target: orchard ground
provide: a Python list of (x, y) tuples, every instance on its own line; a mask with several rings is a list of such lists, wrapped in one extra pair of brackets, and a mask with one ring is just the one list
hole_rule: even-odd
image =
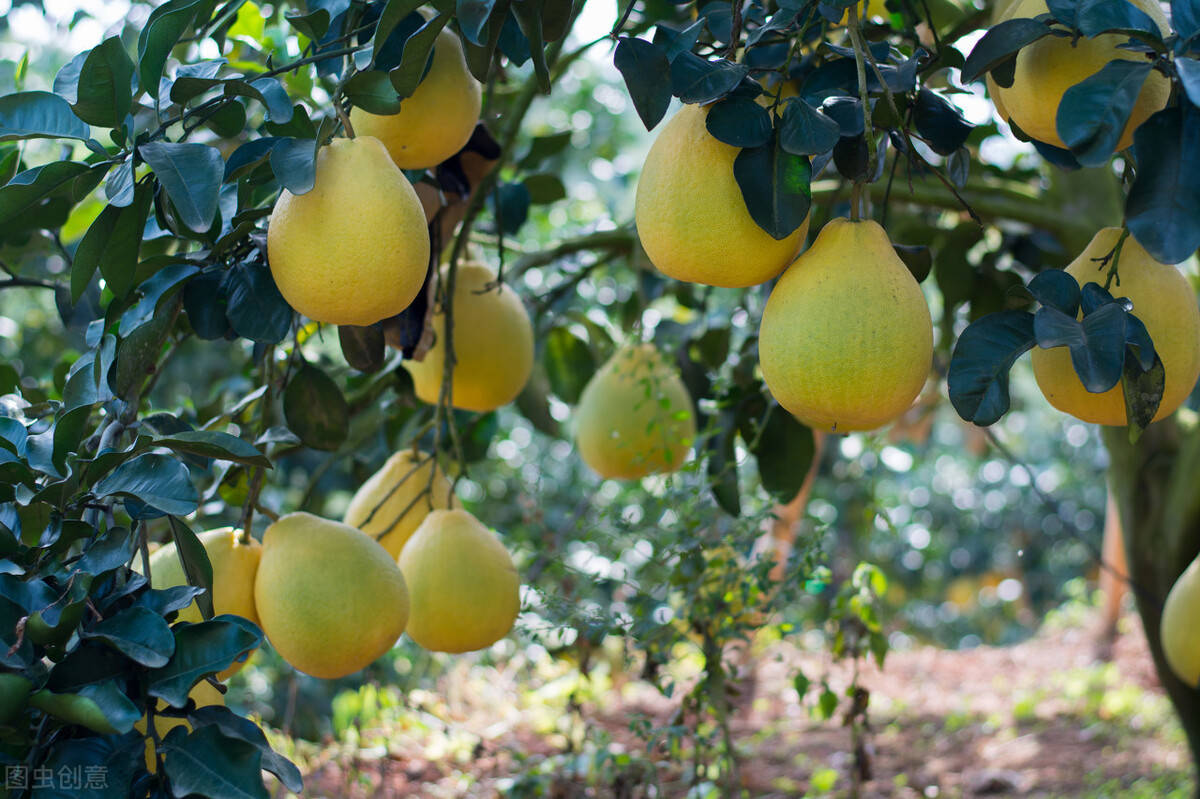
[[(1096, 609), (1076, 601), (1051, 614), (1035, 636), (1016, 646), (947, 650), (924, 645), (890, 655), (884, 670), (866, 666), (860, 680), (871, 691), (870, 778), (862, 786), (863, 797), (951, 797), (988, 796), (1162, 798), (1190, 796), (1190, 780), (1183, 736), (1155, 677), (1136, 616), (1125, 615), (1109, 661), (1098, 658)], [(341, 797), (644, 796), (645, 747), (629, 727), (643, 717), (659, 728), (671, 725), (676, 706), (631, 674), (613, 673), (601, 662), (584, 678), (567, 664), (518, 655), (500, 669), (460, 660), (440, 680), (436, 691), (411, 692), (406, 701), (392, 689), (365, 687), (334, 700), (338, 738), (317, 744), (295, 740), (272, 728), (272, 744), (295, 759), (306, 773), (305, 797)], [(744, 686), (733, 726), (742, 758), (742, 783), (752, 797), (849, 796), (852, 740), (838, 719), (816, 721), (797, 705), (792, 679), (797, 667), (811, 676), (829, 671), (835, 689), (846, 685), (849, 668), (831, 665), (827, 657), (778, 642), (755, 648), (757, 667)], [(660, 755), (653, 760), (664, 796), (688, 795), (675, 763)], [(681, 680), (693, 679), (697, 663), (682, 659), (678, 665)]]

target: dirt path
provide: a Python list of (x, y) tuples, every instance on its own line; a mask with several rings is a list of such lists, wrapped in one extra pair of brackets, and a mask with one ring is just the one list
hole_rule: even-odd
[[(970, 797), (975, 796), (1184, 798), (1190, 796), (1186, 750), (1165, 698), (1158, 689), (1139, 628), (1118, 640), (1111, 663), (1098, 662), (1087, 626), (1045, 632), (1015, 647), (949, 651), (923, 647), (890, 655), (884, 671), (866, 667), (860, 680), (871, 692), (870, 779), (859, 787), (862, 797)], [(644, 797), (644, 745), (629, 729), (632, 718), (643, 717), (660, 726), (669, 723), (675, 706), (646, 686), (631, 681), (620, 691), (603, 691), (583, 703), (584, 724), (571, 728), (553, 685), (505, 684), (505, 679), (464, 669), (451, 677), (440, 694), (455, 697), (451, 707), (434, 702), (428, 713), (374, 732), (375, 746), (336, 744), (309, 762), (305, 797), (543, 797)], [(777, 646), (759, 654), (754, 699), (734, 720), (744, 788), (754, 797), (849, 796), (853, 739), (837, 718), (819, 723), (797, 701), (793, 680), (797, 666), (810, 677), (827, 676), (836, 691), (846, 686), (849, 671), (789, 646)], [(686, 797), (679, 763), (665, 757), (656, 764), (662, 797)], [(565, 744), (573, 737), (587, 742), (572, 755)], [(525, 697), (509, 706), (498, 698), (508, 693)]]

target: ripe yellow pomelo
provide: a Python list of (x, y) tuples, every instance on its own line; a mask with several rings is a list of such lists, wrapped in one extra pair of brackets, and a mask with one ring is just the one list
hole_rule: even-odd
[(838, 432), (873, 429), (892, 421), (909, 408), (925, 383), (932, 363), (932, 326), (929, 311), (919, 285), (896, 254), (883, 228), (871, 220), (833, 219), (823, 227), (812, 246), (786, 271), (773, 289), (762, 315), (759, 340), (759, 358), (764, 379), (774, 398), (796, 418), (815, 429)]
[(379, 542), (394, 557), (398, 557), (406, 542), (431, 510), (459, 507), (458, 499), (452, 496), (451, 484), (434, 458), (426, 453), (406, 449), (392, 455), (356, 492), (344, 515), (343, 522), (359, 529)]
[(401, 635), (408, 619), (409, 601), (404, 579), (393, 557), (379, 543), (354, 527), (303, 512), (287, 514), (268, 527), (263, 538), (263, 553), (255, 585), (255, 599), (264, 632), (279, 654), (298, 670), (318, 678), (335, 679), (362, 669), (387, 651)]
[(1195, 622), (1200, 614), (1200, 557), (1192, 562), (1180, 576), (1170, 591), (1164, 604), (1160, 627), (1163, 652), (1169, 666), (1179, 679), (1193, 688), (1200, 688), (1200, 626)]
[(650, 261), (663, 273), (678, 280), (722, 287), (743, 287), (761, 284), (778, 275), (794, 259), (807, 234), (808, 220), (790, 235), (779, 241), (760, 228), (750, 216), (732, 170), (740, 149), (714, 139), (704, 126), (709, 108), (698, 105), (685, 105), (667, 122), (651, 146), (637, 186), (635, 216), (638, 235)]
[[(202, 680), (193, 687), (189, 694), (189, 698), (195, 701), (197, 708), (225, 704), (224, 695), (206, 680)], [(155, 715), (154, 725), (160, 740), (166, 736), (172, 729), (182, 726), (191, 731), (191, 725), (183, 718)], [(147, 736), (145, 743), (145, 760), (148, 771), (153, 774), (157, 772), (157, 765), (153, 740)], [(135, 723), (135, 728), (145, 736), (147, 729), (147, 718), (144, 714), (142, 719)], [(158, 700), (156, 708), (160, 709), (167, 706), (162, 700)]]
[[(1164, 366), (1165, 376), (1164, 393), (1154, 420), (1159, 420), (1171, 414), (1186, 400), (1200, 375), (1200, 315), (1195, 292), (1184, 275), (1176, 267), (1156, 262), (1131, 235), (1123, 244), (1118, 263), (1119, 285), (1115, 282), (1108, 288), (1114, 297), (1128, 297), (1133, 303), (1132, 313), (1144, 323)], [(1127, 423), (1126, 405), (1121, 383), (1104, 393), (1089, 393), (1076, 375), (1067, 346), (1045, 349), (1035, 347), (1031, 356), (1035, 377), (1043, 394), (1052, 406), (1083, 421), (1119, 427)], [(1121, 233), (1121, 228), (1105, 228), (1098, 232), (1086, 248), (1066, 269), (1079, 283), (1096, 282), (1103, 286), (1108, 270), (1095, 261), (1111, 252)]]
[(401, 101), (400, 111), (392, 115), (374, 115), (356, 107), (351, 110), (350, 121), (357, 135), (373, 136), (382, 141), (396, 164), (403, 169), (421, 169), (433, 167), (457, 153), (468, 141), (479, 119), (481, 110), (481, 85), (469, 72), (460, 40), (453, 32), (443, 29), (438, 36), (429, 70), (413, 94)]
[[(252, 538), (247, 542), (242, 542), (238, 531), (230, 526), (196, 534), (209, 558), (213, 576), (212, 597), (214, 615), (235, 614), (260, 625), (254, 601), (254, 583), (262, 551), (260, 543)], [(152, 588), (161, 589), (188, 584), (174, 541), (160, 547), (149, 557)], [(203, 618), (197, 604), (193, 603), (179, 613), (179, 620), (194, 623), (202, 622)], [(234, 664), (218, 675), (218, 679), (224, 680), (241, 669), (246, 661)], [(140, 571), (140, 559), (134, 558), (134, 568)]]
[[(1030, 137), (1060, 148), (1066, 147), (1057, 130), (1057, 111), (1066, 90), (1088, 78), (1114, 59), (1144, 60), (1144, 55), (1118, 47), (1129, 38), (1118, 34), (1105, 34), (1092, 38), (1081, 37), (1073, 46), (1070, 37), (1045, 37), (1021, 49), (1017, 56), (1013, 85), (1007, 89), (989, 81), (988, 86), (997, 108)], [(1165, 107), (1171, 92), (1170, 80), (1157, 71), (1152, 71), (1142, 87), (1126, 127), (1116, 149), (1124, 149), (1132, 143), (1133, 131), (1152, 114)], [(1045, 0), (1017, 0), (1001, 14), (1001, 19), (1032, 18), (1049, 11)], [(1165, 37), (1169, 31), (1167, 20), (1155, 0), (1128, 0), (1153, 19)]]
[(410, 590), (411, 609), (406, 632), (417, 643), (427, 650), (454, 653), (472, 651), (488, 647), (509, 633), (520, 609), (519, 591), (520, 579), (508, 553), (498, 538), (472, 515), (465, 510), (436, 510), (430, 512), (401, 552), (399, 564)]
[[(453, 301), (453, 346), (455, 358), (452, 387), (452, 405), (457, 408), (480, 412), (491, 411), (514, 400), (524, 387), (532, 371), (534, 350), (532, 322), (521, 300), (507, 284), (495, 285), (496, 273), (484, 263), (464, 262), (457, 269)], [(402, 363), (412, 376), (417, 397), (430, 405), (438, 402), (443, 381), (445, 357), (445, 315), (439, 310), (432, 319), (436, 340), (422, 361), (407, 360)]]
[(577, 447), (584, 462), (603, 478), (634, 479), (655, 473), (675, 472), (682, 467), (696, 434), (696, 424), (692, 401), (675, 367), (651, 343), (626, 345), (596, 372), (583, 391), (573, 419)]
[(367, 326), (401, 312), (411, 303), (422, 286), (428, 268), (430, 245), (424, 214), (416, 192), (377, 139), (365, 136), (354, 139), (339, 139), (320, 149), (317, 159), (314, 189), (300, 196), (284, 190), (275, 204), (268, 227), (268, 262), (281, 294), (292, 308), (315, 321), (333, 324)]

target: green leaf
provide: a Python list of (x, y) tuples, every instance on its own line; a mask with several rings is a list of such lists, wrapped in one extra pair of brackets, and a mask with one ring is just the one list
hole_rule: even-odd
[[(49, 749), (46, 759), (38, 766), (47, 774), (79, 776), (78, 787), (68, 789), (70, 799), (119, 799), (134, 795), (132, 784), (135, 773), (144, 768), (143, 761), (144, 740), (140, 732), (121, 736), (92, 736), (57, 740)], [(57, 799), (68, 795), (68, 790), (36, 789), (33, 794), (34, 799)], [(103, 780), (89, 780), (88, 775), (103, 775)]]
[(92, 491), (97, 498), (118, 495), (130, 496), (166, 514), (183, 516), (196, 511), (198, 495), (186, 467), (179, 460), (163, 455), (148, 453), (139, 456), (120, 465), (95, 485)]
[(41, 222), (39, 212), (47, 208), (52, 201), (62, 199), (65, 207), (62, 218), (65, 222), (67, 211), (100, 183), (108, 169), (107, 165), (92, 165), (68, 161), (58, 161), (21, 172), (0, 189), (0, 232), (7, 233), (14, 229), (22, 230), (35, 229)]
[(614, 65), (622, 75), (635, 109), (647, 130), (654, 128), (663, 117), (668, 109), (671, 98), (671, 88), (668, 82), (663, 80), (663, 76), (669, 74), (670, 64), (663, 48), (646, 40), (629, 37), (620, 37), (614, 55)]
[(757, 224), (777, 240), (785, 238), (798, 229), (808, 215), (811, 202), (811, 167), (807, 158), (786, 152), (781, 148), (778, 136), (773, 134), (769, 142), (761, 147), (743, 149), (734, 160), (734, 173), (748, 211)]
[(173, 324), (178, 306), (176, 300), (171, 307), (128, 333), (119, 344), (112, 381), (112, 387), (115, 394), (128, 402), (134, 401), (146, 380), (156, 369), (164, 344)]
[(250, 443), (238, 437), (223, 432), (198, 430), (178, 433), (169, 436), (155, 439), (153, 445), (169, 448), (173, 451), (233, 462), (248, 466), (272, 467), (270, 460)]
[(1125, 359), (1122, 380), (1122, 390), (1126, 405), (1126, 410), (1131, 442), (1135, 442), (1153, 420), (1158, 411), (1165, 387), (1165, 368), (1159, 356), (1155, 354), (1152, 365), (1147, 368), (1136, 358), (1128, 355)]
[(1093, 37), (1105, 33), (1124, 33), (1153, 46), (1158, 45), (1161, 50), (1162, 34), (1157, 24), (1146, 12), (1126, 0), (1080, 0), (1076, 12), (1076, 21), (1079, 28), (1086, 37)]
[[(1200, 33), (1200, 2), (1196, 0), (1171, 0), (1171, 23), (1178, 35), (1181, 44), (1191, 41)], [(1177, 53), (1180, 51), (1177, 44)]]
[(128, 733), (133, 727), (134, 723), (141, 718), (142, 713), (117, 686), (114, 679), (82, 686), (77, 692), (66, 694), (56, 694), (46, 690), (38, 691), (30, 697), (30, 705), (66, 723), (81, 725), (104, 735)]
[(165, 769), (175, 796), (197, 795), (217, 799), (270, 799), (261, 777), (262, 753), (256, 746), (239, 739), (225, 737), (217, 726), (207, 726), (192, 731), (185, 736), (177, 733), (165, 740), (161, 750), (165, 753)]
[(1042, 306), (1034, 316), (1034, 332), (1039, 346), (1044, 349), (1060, 346), (1069, 346), (1073, 366), (1085, 388), (1091, 393), (1102, 393), (1114, 387), (1121, 379), (1124, 363), (1126, 328), (1126, 311), (1120, 303), (1111, 302), (1086, 315), (1079, 321), (1055, 308)]
[(168, 520), (176, 547), (176, 552), (189, 585), (204, 590), (195, 599), (204, 619), (211, 619), (214, 614), (212, 599), (213, 570), (206, 550), (194, 532), (183, 522), (173, 515)]
[(115, 527), (94, 539), (81, 558), (74, 565), (74, 570), (87, 574), (99, 576), (126, 565), (133, 557), (135, 546), (134, 538), (130, 529), (123, 527)]
[(257, 747), (262, 754), (262, 769), (275, 774), (286, 788), (294, 793), (300, 793), (304, 787), (299, 770), (290, 761), (273, 751), (263, 731), (253, 722), (238, 715), (227, 707), (219, 705), (213, 705), (200, 708), (188, 715), (195, 729), (207, 726), (216, 726), (226, 738), (238, 739)]
[(369, 70), (356, 73), (344, 85), (344, 95), (353, 105), (373, 114), (388, 115), (397, 113), (400, 109), (400, 97), (392, 83), (388, 73), (380, 70)]
[(778, 133), (781, 147), (787, 152), (796, 155), (814, 155), (828, 152), (837, 144), (841, 134), (841, 128), (838, 122), (799, 98), (793, 98), (788, 101), (784, 108)]
[(1152, 69), (1151, 63), (1117, 59), (1112, 61), (1080, 83), (1067, 89), (1059, 105), (1056, 118), (1057, 131), (1078, 161), (1085, 166), (1099, 166), (1106, 163), (1114, 151), (1122, 136), (1141, 89)]
[(485, 30), (488, 19), (496, 5), (495, 0), (457, 0), (455, 14), (459, 22), (460, 29), (465, 39), (473, 44), (481, 46), (485, 44), (486, 39), (481, 37)]
[(331, 451), (337, 449), (345, 441), (349, 423), (349, 408), (337, 384), (322, 371), (311, 364), (305, 364), (290, 380), (284, 392), (283, 403), (284, 413), (288, 428), (295, 432), (306, 445), (315, 449)]
[(438, 36), (449, 20), (449, 16), (441, 15), (427, 22), (405, 42), (403, 53), (400, 63), (388, 73), (389, 79), (398, 96), (402, 99), (411, 96), (426, 74)]
[(135, 178), (133, 158), (126, 158), (110, 171), (105, 182), (105, 195), (111, 205), (122, 207), (128, 206), (133, 202), (135, 195)]
[(741, 148), (762, 146), (770, 141), (772, 130), (772, 121), (770, 113), (753, 99), (735, 96), (726, 98), (712, 105), (706, 117), (706, 128), (713, 137), (727, 144)]
[(546, 338), (543, 362), (550, 387), (554, 394), (570, 404), (578, 402), (584, 388), (595, 373), (597, 365), (591, 349), (585, 341), (578, 337), (566, 327), (556, 327), (550, 331)]
[(52, 93), (43, 91), (30, 91), (0, 96), (0, 142), (34, 138), (67, 138), (85, 140), (90, 137), (90, 127), (74, 114), (66, 100)]
[(531, 203), (531, 196), (529, 191), (522, 183), (502, 183), (495, 188), (492, 197), (493, 210), (498, 220), (500, 229), (506, 234), (513, 235), (518, 232), (527, 219)]
[(372, 56), (371, 63), (374, 65), (384, 46), (393, 32), (411, 14), (423, 5), (423, 0), (388, 0), (381, 13), (375, 30), (372, 43)]
[(1010, 403), (1008, 387), (1009, 371), (1017, 358), (1036, 344), (1033, 314), (1023, 311), (1007, 310), (983, 316), (965, 329), (956, 342), (948, 371), (947, 386), (951, 403), (961, 418), (980, 426), (987, 426), (998, 420), (1008, 411)]
[(1175, 66), (1182, 86), (1186, 95), (1193, 105), (1200, 106), (1200, 60), (1180, 56), (1175, 59)]
[(522, 182), (528, 192), (531, 202), (537, 204), (549, 204), (567, 198), (566, 190), (559, 176), (547, 173), (541, 173), (527, 176)]
[(196, 624), (178, 623), (173, 629), (176, 644), (175, 651), (167, 665), (149, 672), (149, 694), (175, 707), (185, 707), (191, 689), (201, 679), (226, 669), (240, 657), (249, 653), (261, 644), (262, 634), (257, 626), (242, 617), (227, 614), (215, 617), (211, 620)]
[(190, 143), (180, 143), (156, 141), (140, 145), (139, 152), (154, 172), (178, 211), (182, 222), (193, 231), (204, 232), (210, 228), (218, 209), (219, 193), (224, 174), (224, 161), (219, 150), (209, 145)]
[(340, 348), (348, 364), (356, 370), (366, 373), (375, 373), (384, 366), (386, 351), (386, 344), (382, 326), (377, 324), (368, 326), (358, 326), (344, 325), (338, 326)]
[(921, 88), (912, 107), (913, 121), (919, 135), (933, 151), (946, 157), (963, 146), (974, 127), (965, 120), (958, 108), (943, 97), (928, 89)]
[(159, 80), (162, 76), (169, 54), (187, 30), (191, 28), (197, 11), (201, 5), (201, 0), (169, 0), (151, 13), (139, 36), (138, 53), (138, 72), (141, 90), (154, 97), (158, 96)]
[(270, 163), (277, 180), (294, 195), (301, 195), (311, 190), (315, 182), (316, 141), (312, 139), (281, 137), (271, 149)]
[(248, 263), (237, 265), (226, 273), (222, 287), (226, 295), (226, 316), (234, 331), (239, 335), (256, 342), (271, 344), (277, 343), (287, 336), (293, 317), (293, 311), (281, 295), (268, 268)]
[[(1031, 43), (1051, 34), (1051, 28), (1043, 22), (1030, 18), (1017, 18), (1004, 21), (992, 26), (982, 38), (977, 42), (962, 67), (961, 80), (965, 83), (973, 82), (994, 69), (1013, 58), (1020, 49)], [(1011, 78), (1006, 84), (997, 78), (997, 82), (1004, 86), (1011, 86)]]
[(811, 429), (794, 419), (789, 413), (776, 403), (771, 406), (762, 430), (756, 433), (757, 442), (752, 452), (756, 460), (763, 488), (778, 502), (786, 504), (794, 499), (802, 487), (811, 466), (815, 451), (814, 439)]
[(133, 89), (131, 83), (135, 66), (126, 52), (118, 36), (112, 36), (91, 50), (82, 65), (76, 89), (77, 100), (73, 107), (76, 115), (89, 124), (113, 128), (122, 125), (131, 107)]
[(1125, 208), (1126, 226), (1138, 242), (1158, 261), (1168, 264), (1181, 263), (1200, 247), (1200, 182), (1196, 176), (1200, 174), (1200, 109), (1187, 102), (1156, 113), (1140, 126), (1134, 134), (1134, 154), (1138, 167), (1136, 177), (1127, 195)]
[(522, 170), (531, 170), (538, 166), (544, 161), (561, 153), (569, 146), (573, 135), (573, 131), (569, 130), (535, 137), (531, 140), (529, 150), (521, 159), (518, 165)]
[(71, 268), (71, 299), (76, 303), (82, 298), (98, 266), (107, 285), (116, 297), (125, 298), (134, 285), (141, 242), (152, 199), (152, 189), (147, 183), (137, 187), (134, 192), (134, 202), (124, 207), (113, 205), (106, 206), (89, 228), (78, 246)]
[(734, 89), (748, 73), (748, 67), (723, 60), (708, 61), (690, 52), (682, 52), (670, 64), (670, 78), (671, 92), (685, 103), (709, 103), (723, 97)]
[(151, 668), (158, 668), (167, 664), (175, 649), (175, 640), (169, 627), (162, 616), (144, 607), (133, 606), (102, 620), (80, 634), (82, 638), (102, 641), (141, 665)]
[(718, 505), (732, 517), (736, 518), (740, 516), (741, 510), (738, 468), (735, 449), (737, 412), (736, 408), (725, 408), (720, 411), (717, 431), (708, 441), (707, 473), (711, 492)]
[(285, 125), (291, 121), (295, 111), (290, 98), (279, 79), (272, 77), (263, 77), (246, 81), (238, 79), (224, 81), (224, 91), (227, 96), (242, 96), (257, 100), (262, 103), (266, 110), (268, 120), (274, 124)]
[(539, 87), (543, 94), (549, 94), (551, 89), (549, 70), (544, 51), (543, 18), (543, 10), (546, 0), (516, 0), (512, 3), (511, 11), (530, 46), (530, 53)]

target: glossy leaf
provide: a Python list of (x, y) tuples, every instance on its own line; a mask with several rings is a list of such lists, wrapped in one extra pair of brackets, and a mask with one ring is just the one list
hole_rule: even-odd
[(482, 37), (486, 30), (486, 24), (495, 6), (495, 0), (456, 0), (456, 16), (459, 22), (460, 29), (465, 39), (476, 45), (482, 45), (486, 42)]
[(427, 73), (430, 65), (435, 44), (441, 31), (449, 20), (448, 16), (441, 15), (427, 22), (405, 42), (403, 54), (399, 64), (388, 73), (391, 84), (400, 98), (406, 98), (412, 95)]
[(90, 136), (90, 127), (75, 115), (67, 101), (53, 93), (44, 91), (30, 91), (0, 96), (0, 142), (34, 138), (55, 138), (86, 139)]
[(1116, 303), (1109, 303), (1088, 314), (1080, 322), (1053, 307), (1042, 307), (1034, 316), (1034, 331), (1039, 346), (1046, 349), (1058, 346), (1069, 346), (1073, 366), (1085, 388), (1090, 392), (1099, 393), (1111, 389), (1121, 379), (1125, 349), (1125, 309)]
[(268, 268), (249, 263), (242, 263), (227, 271), (222, 288), (226, 296), (226, 315), (231, 326), (237, 334), (253, 341), (271, 344), (277, 343), (285, 338), (291, 325), (293, 312), (281, 295)]
[(48, 204), (48, 200), (60, 198), (65, 201), (65, 212), (97, 186), (109, 167), (68, 161), (56, 161), (21, 172), (0, 189), (0, 236), (11, 229), (28, 229), (37, 227), (37, 212)]
[(112, 36), (91, 50), (82, 65), (76, 87), (76, 101), (73, 106), (76, 115), (89, 124), (113, 128), (122, 124), (131, 107), (133, 89), (131, 83), (134, 71), (134, 66), (118, 36)]
[(373, 373), (382, 368), (385, 362), (386, 350), (385, 336), (381, 325), (362, 326), (338, 325), (338, 333), (340, 348), (348, 364), (360, 372)]
[(967, 122), (958, 109), (943, 97), (928, 89), (921, 88), (912, 107), (913, 122), (922, 139), (938, 154), (948, 156), (963, 146), (974, 127)]
[(1064, 270), (1056, 269), (1041, 272), (1029, 282), (1028, 289), (1035, 299), (1043, 305), (1057, 310), (1073, 318), (1078, 313), (1081, 301), (1080, 286), (1073, 276)]
[(133, 287), (144, 230), (152, 199), (152, 189), (148, 184), (135, 189), (133, 202), (124, 207), (109, 205), (100, 213), (78, 245), (71, 267), (71, 302), (78, 302), (86, 290), (95, 272), (99, 268), (110, 290), (118, 297), (124, 298)]
[(212, 225), (218, 206), (220, 187), (223, 180), (225, 163), (219, 150), (212, 146), (194, 143), (178, 143), (157, 141), (141, 145), (139, 152), (162, 184), (185, 225), (193, 231), (204, 232)]
[(155, 97), (168, 57), (171, 51), (190, 27), (202, 0), (170, 0), (154, 9), (140, 33), (138, 47), (138, 73), (141, 89)]
[(189, 715), (195, 727), (216, 726), (227, 739), (238, 739), (254, 746), (262, 753), (262, 768), (276, 775), (287, 789), (295, 793), (302, 791), (303, 783), (299, 770), (288, 760), (272, 750), (268, 741), (262, 730), (253, 722), (238, 715), (226, 707), (217, 705), (198, 708)]
[(176, 644), (175, 651), (167, 665), (149, 672), (149, 694), (166, 702), (174, 707), (182, 707), (187, 703), (190, 690), (199, 680), (228, 668), (236, 660), (259, 646), (262, 640), (262, 633), (252, 622), (235, 615), (221, 615), (197, 624), (177, 624), (173, 629)]
[(213, 569), (206, 550), (194, 532), (183, 521), (171, 515), (168, 520), (176, 550), (183, 571), (189, 585), (201, 589), (203, 593), (199, 594), (196, 598), (197, 605), (204, 619), (212, 618), (214, 611), (212, 601)]
[(1080, 0), (1077, 7), (1076, 20), (1078, 27), (1085, 36), (1092, 37), (1105, 33), (1118, 32), (1134, 36), (1143, 41), (1161, 43), (1162, 34), (1154, 20), (1144, 11), (1128, 0)]
[(595, 373), (597, 365), (591, 350), (585, 341), (578, 337), (566, 327), (556, 327), (547, 334), (543, 356), (543, 362), (551, 391), (565, 402), (572, 404), (577, 403), (584, 388)]
[(150, 668), (156, 668), (166, 665), (174, 651), (175, 641), (170, 629), (162, 616), (146, 608), (137, 606), (128, 608), (98, 622), (82, 633), (81, 637), (104, 642), (137, 663)]
[(248, 466), (260, 466), (269, 468), (271, 464), (268, 458), (251, 444), (243, 439), (223, 432), (206, 430), (198, 430), (187, 432), (181, 432), (154, 440), (154, 445), (169, 448), (173, 451), (237, 463)]
[(710, 103), (730, 93), (748, 73), (748, 67), (723, 60), (709, 61), (689, 52), (685, 52), (678, 55), (670, 64), (670, 76), (671, 92), (685, 103)]
[(971, 324), (963, 331), (955, 345), (948, 372), (947, 385), (951, 403), (961, 418), (980, 426), (987, 426), (999, 420), (1010, 409), (1009, 372), (1017, 358), (1037, 343), (1034, 333), (1034, 315), (1023, 311), (1007, 310), (986, 315)]
[(1083, 166), (1098, 166), (1107, 162), (1120, 140), (1143, 85), (1152, 70), (1151, 63), (1118, 59), (1110, 62), (1101, 69), (1081, 82), (1067, 89), (1059, 105), (1056, 120), (1057, 132)]
[(270, 163), (277, 180), (289, 191), (295, 195), (305, 194), (312, 189), (315, 181), (316, 141), (309, 139), (301, 139), (285, 137), (279, 139), (271, 149)]
[(653, 129), (667, 112), (671, 98), (671, 87), (662, 77), (669, 73), (670, 65), (663, 48), (647, 40), (623, 36), (618, 42), (614, 56), (614, 64), (622, 75), (636, 112), (647, 130)]
[(1127, 195), (1125, 209), (1127, 227), (1140, 244), (1158, 261), (1169, 264), (1181, 263), (1200, 246), (1200, 182), (1195, 177), (1200, 174), (1200, 109), (1187, 103), (1157, 112), (1138, 128), (1134, 135), (1134, 154), (1138, 165), (1137, 176)]
[(964, 83), (978, 80), (985, 74), (1011, 58), (1023, 47), (1050, 34), (1051, 30), (1046, 24), (1031, 18), (1017, 18), (1004, 21), (992, 26), (976, 44), (966, 59), (962, 69), (962, 79)]
[(120, 465), (95, 485), (93, 492), (98, 498), (115, 495), (131, 496), (164, 513), (174, 515), (186, 515), (197, 509), (198, 495), (185, 466), (179, 461), (167, 456), (149, 453), (139, 456)]
[(786, 503), (791, 502), (800, 490), (811, 466), (815, 453), (815, 444), (811, 429), (799, 422), (775, 402), (766, 418), (764, 429), (756, 432), (752, 453), (755, 457), (763, 487), (777, 502)]
[(768, 111), (752, 99), (741, 97), (727, 97), (711, 106), (706, 117), (706, 128), (713, 137), (727, 144), (741, 148), (762, 146), (770, 140), (772, 132), (772, 120)]
[(838, 122), (810, 105), (800, 98), (795, 98), (785, 105), (779, 130), (780, 146), (786, 151), (795, 155), (813, 155), (828, 152), (836, 145), (841, 135), (841, 128)]
[(262, 754), (257, 747), (244, 741), (225, 737), (216, 726), (205, 726), (184, 735), (177, 733), (168, 737), (162, 748), (165, 754), (165, 770), (171, 781), (172, 790), (176, 796), (198, 795), (215, 799), (270, 799), (261, 777)]
[(744, 149), (735, 157), (734, 174), (750, 215), (759, 226), (777, 240), (785, 238), (799, 228), (808, 214), (811, 202), (811, 167), (807, 158), (786, 152), (780, 146), (778, 137), (773, 135), (770, 142), (760, 147)]

